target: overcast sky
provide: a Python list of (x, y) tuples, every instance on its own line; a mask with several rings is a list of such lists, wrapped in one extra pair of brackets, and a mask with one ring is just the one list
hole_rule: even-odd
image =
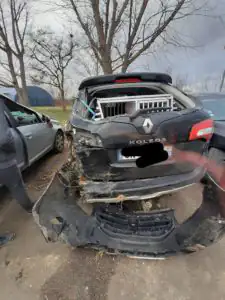
[[(222, 16), (221, 20), (217, 18), (199, 17), (192, 18), (190, 19), (182, 20), (182, 24), (186, 31), (186, 34), (194, 39), (202, 47), (192, 50), (185, 50), (182, 48), (169, 47), (159, 52), (153, 58), (149, 58), (148, 63), (151, 69), (163, 71), (170, 67), (172, 68), (174, 75), (180, 74), (187, 75), (190, 82), (195, 82), (201, 80), (205, 77), (215, 77), (221, 74), (225, 68), (225, 23), (223, 19), (225, 20), (225, 0), (214, 1), (217, 2), (217, 7), (214, 13)], [(139, 63), (138, 61), (135, 67), (138, 67)]]
[[(140, 59), (133, 64), (131, 68), (132, 71), (139, 71), (143, 70), (148, 66), (149, 70), (156, 71), (164, 71), (170, 67), (173, 71), (174, 77), (178, 74), (187, 75), (189, 82), (194, 82), (203, 80), (206, 77), (216, 77), (220, 76), (225, 68), (225, 0), (210, 0), (217, 5), (216, 10), (212, 13), (215, 15), (221, 15), (224, 20), (224, 23), (220, 20), (216, 18), (208, 18), (198, 17), (182, 20), (182, 24), (179, 25), (179, 31), (183, 31), (189, 36), (196, 40), (199, 45), (203, 45), (202, 47), (195, 50), (185, 50), (181, 48), (170, 47), (164, 48), (157, 52), (155, 56), (149, 55)], [(47, 13), (38, 15), (36, 18), (36, 23), (41, 26), (46, 25), (50, 25), (57, 31), (61, 31), (63, 22), (54, 12), (49, 12)], [(196, 4), (199, 1), (204, 1), (202, 0), (196, 0)], [(40, 7), (44, 10), (44, 6)]]

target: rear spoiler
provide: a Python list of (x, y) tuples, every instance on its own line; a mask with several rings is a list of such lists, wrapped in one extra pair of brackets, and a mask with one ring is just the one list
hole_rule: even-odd
[(79, 85), (79, 90), (92, 86), (103, 85), (117, 83), (124, 83), (145, 82), (156, 82), (168, 84), (172, 84), (172, 79), (170, 75), (163, 73), (150, 73), (144, 72), (146, 73), (130, 73), (110, 75), (105, 75), (94, 77), (90, 77), (81, 82), (80, 87)]

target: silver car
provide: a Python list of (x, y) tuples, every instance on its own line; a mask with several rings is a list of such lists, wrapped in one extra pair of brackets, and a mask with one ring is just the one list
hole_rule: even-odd
[(16, 145), (16, 151), (18, 166), (23, 170), (25, 169), (49, 152), (53, 150), (57, 153), (63, 152), (64, 148), (64, 133), (62, 127), (59, 122), (55, 120), (51, 120), (48, 116), (40, 114), (31, 109), (19, 104), (15, 102), (3, 95), (0, 95), (0, 101), (4, 101), (7, 108), (6, 116), (11, 128), (14, 138)]

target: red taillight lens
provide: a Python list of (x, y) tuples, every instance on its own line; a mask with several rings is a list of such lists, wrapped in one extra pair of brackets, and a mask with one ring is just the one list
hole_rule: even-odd
[(122, 78), (124, 79), (119, 79), (115, 80), (115, 83), (133, 83), (140, 82), (142, 81), (138, 78)]
[(214, 124), (212, 119), (208, 119), (194, 125), (191, 130), (189, 137), (189, 140), (204, 139), (208, 140), (212, 137), (214, 129)]

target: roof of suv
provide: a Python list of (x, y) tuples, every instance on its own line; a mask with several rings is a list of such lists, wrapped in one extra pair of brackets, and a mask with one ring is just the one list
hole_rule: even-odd
[(158, 73), (142, 72), (140, 73), (126, 73), (107, 75), (98, 76), (94, 77), (90, 77), (82, 81), (79, 87), (79, 90), (92, 86), (109, 84), (118, 83), (122, 83), (143, 82), (157, 82), (161, 83), (172, 84), (172, 79), (170, 75), (163, 73)]

